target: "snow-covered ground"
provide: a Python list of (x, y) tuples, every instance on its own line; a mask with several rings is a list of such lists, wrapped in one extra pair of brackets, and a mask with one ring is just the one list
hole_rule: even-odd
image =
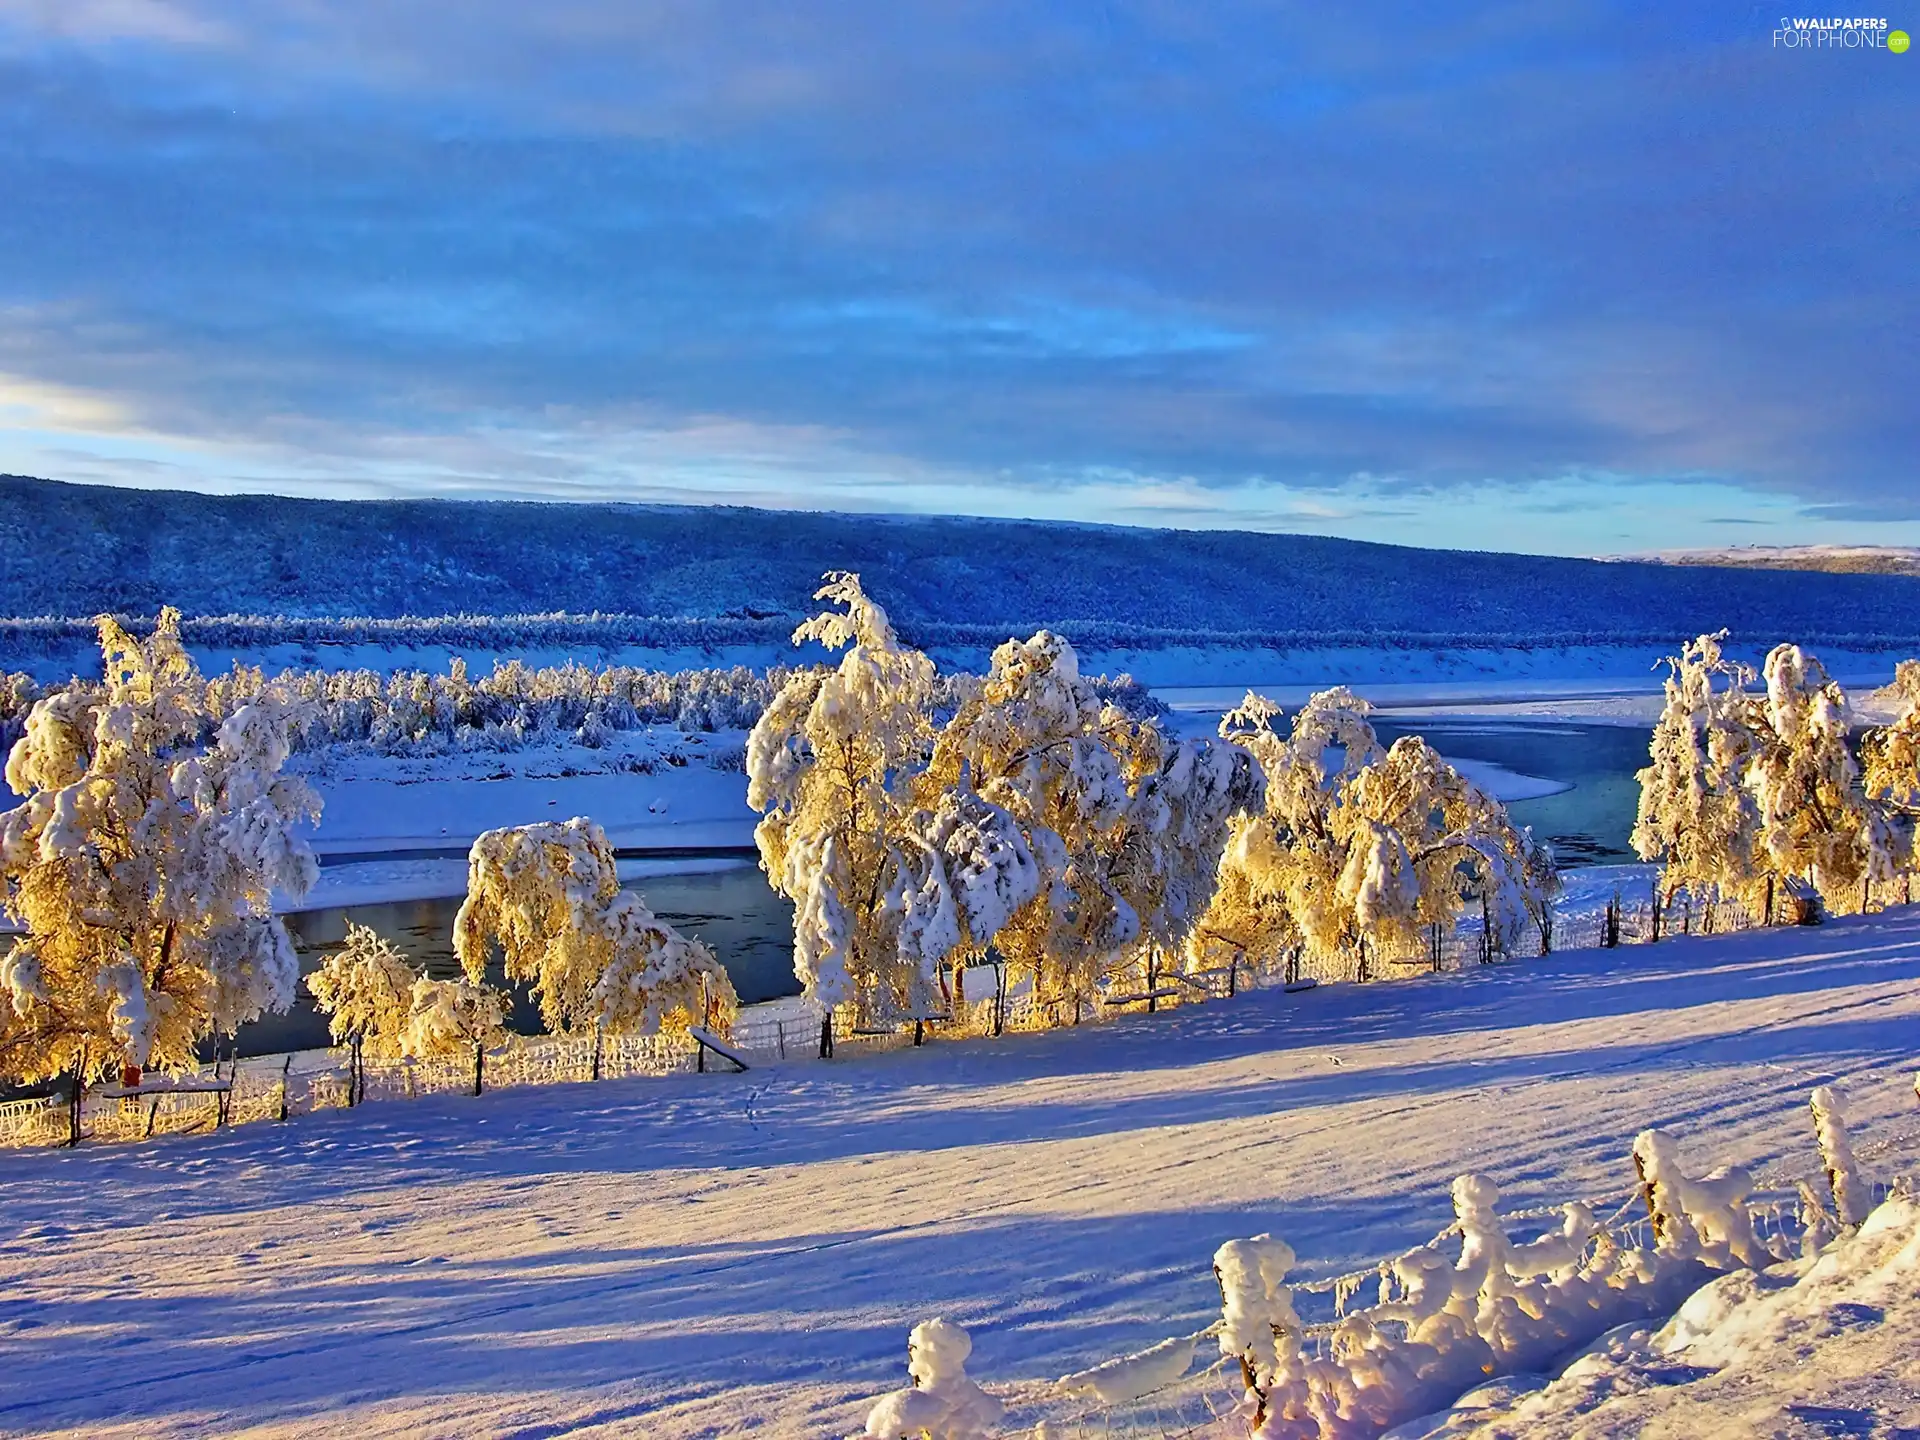
[[(1826, 1082), (1847, 1092), (1863, 1167), (1882, 1176), (1913, 1160), (1911, 1062), (1920, 1006), (1920, 909), (1825, 926), (1589, 952), (1380, 986), (1274, 992), (1077, 1030), (715, 1074), (385, 1104), (149, 1144), (3, 1158), (0, 1429), (14, 1434), (327, 1436), (834, 1435), (856, 1430), (868, 1399), (901, 1383), (907, 1328), (941, 1313), (973, 1332), (972, 1374), (1005, 1388), (1025, 1424), (1052, 1377), (1208, 1323), (1219, 1301), (1207, 1261), (1222, 1240), (1268, 1231), (1294, 1244), (1306, 1275), (1339, 1273), (1425, 1239), (1449, 1219), (1447, 1182), (1467, 1168), (1492, 1176), (1509, 1207), (1629, 1193), (1633, 1134), (1656, 1123), (1685, 1138), (1690, 1168), (1743, 1161), (1769, 1184), (1814, 1173), (1807, 1091)], [(1663, 1376), (1668, 1399), (1736, 1390), (1746, 1434), (1894, 1433), (1897, 1395), (1854, 1384), (1862, 1365), (1912, 1361), (1908, 1308), (1862, 1299), (1789, 1381), (1745, 1389), (1698, 1355)], [(1869, 1412), (1855, 1431), (1808, 1430), (1784, 1404)], [(1597, 1432), (1703, 1435), (1704, 1406), (1667, 1425)]]
[[(603, 749), (551, 744), (504, 752), (473, 752), (414, 759), (367, 753), (334, 758), (309, 778), (325, 806), (311, 843), (322, 856), (413, 851), (464, 851), (476, 834), (490, 828), (587, 814), (601, 824), (616, 848), (674, 849), (750, 846), (756, 817), (746, 804), (746, 777), (740, 770), (709, 764), (700, 751), (731, 748), (737, 756), (739, 736), (672, 736), (681, 764), (656, 763), (661, 744), (653, 730), (615, 733)], [(636, 757), (650, 769), (635, 768)]]

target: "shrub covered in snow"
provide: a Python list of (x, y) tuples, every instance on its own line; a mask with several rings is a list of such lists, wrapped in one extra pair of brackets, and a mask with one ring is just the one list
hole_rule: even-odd
[(410, 1016), (413, 987), (420, 975), (391, 943), (367, 927), (349, 921), (344, 946), (329, 957), (305, 981), (319, 1011), (328, 1017), (330, 1035), (336, 1045), (346, 1045), (350, 1052), (349, 1103), (355, 1103), (364, 1093), (363, 1057), (370, 1050), (377, 1059), (393, 1059), (402, 1053), (404, 1032)]
[(998, 1433), (1005, 1407), (966, 1375), (965, 1365), (973, 1346), (966, 1330), (939, 1317), (916, 1325), (910, 1333), (908, 1369), (913, 1385), (882, 1397), (871, 1409), (863, 1432), (869, 1440), (986, 1440)]
[(506, 1040), (504, 994), (495, 988), (468, 979), (438, 980), (422, 976), (413, 983), (407, 1021), (401, 1036), (401, 1056), (416, 1061), (472, 1056), (474, 1095), (482, 1092), (485, 1050)]

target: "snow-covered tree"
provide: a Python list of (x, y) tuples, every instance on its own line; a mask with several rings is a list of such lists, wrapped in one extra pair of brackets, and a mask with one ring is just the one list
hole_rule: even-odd
[(483, 981), (491, 945), (500, 946), (507, 980), (529, 983), (549, 1031), (646, 1032), (712, 1023), (726, 1029), (738, 1005), (730, 978), (706, 945), (687, 939), (653, 915), (638, 894), (620, 887), (612, 849), (602, 828), (583, 816), (562, 823), (546, 822), (485, 832), (470, 847), (468, 891), (454, 923), (454, 948), (470, 981)]
[(1893, 720), (1863, 737), (1860, 747), (1865, 794), (1909, 816), (1920, 812), (1920, 660), (1908, 659), (1898, 664), (1894, 681), (1875, 697), (1893, 706)]
[(396, 1058), (402, 1053), (402, 1038), (411, 1014), (413, 987), (420, 976), (395, 946), (368, 927), (349, 921), (344, 945), (305, 980), (319, 1010), (328, 1017), (330, 1036), (336, 1045), (346, 1044), (350, 1053), (349, 1104), (364, 1098), (364, 1053), (370, 1050), (377, 1058)]
[(1708, 898), (1737, 899), (1763, 908), (1767, 869), (1760, 848), (1761, 815), (1747, 776), (1757, 748), (1753, 699), (1747, 689), (1755, 674), (1749, 667), (1724, 656), (1724, 633), (1700, 636), (1669, 659), (1663, 710), (1650, 741), (1650, 764), (1636, 774), (1641, 793), (1631, 842), (1641, 858), (1662, 864), (1662, 889), (1668, 901), (1684, 889)]
[(1042, 1000), (1090, 998), (1101, 972), (1140, 935), (1139, 915), (1117, 887), (1111, 865), (1133, 796), (1118, 751), (1129, 717), (1105, 701), (1079, 671), (1077, 657), (1068, 641), (1042, 630), (1028, 641), (1009, 641), (995, 649), (988, 674), (962, 701), (939, 735), (929, 775), (936, 787), (970, 785), (1013, 818), (1036, 867), (1038, 884), (1002, 927), (985, 935), (1008, 964), (1030, 976)]
[(1251, 753), (1229, 740), (1185, 740), (1170, 738), (1154, 721), (1138, 721), (1118, 727), (1122, 769), (1133, 791), (1114, 841), (1109, 873), (1114, 887), (1138, 918), (1140, 933), (1127, 958), (1146, 994), (1155, 994), (1163, 965), (1186, 954), (1188, 941), (1216, 893), (1220, 863), (1236, 816), (1260, 812), (1265, 798), (1264, 776)]
[(506, 1040), (504, 997), (500, 990), (468, 979), (440, 980), (422, 977), (415, 980), (411, 993), (408, 1018), (401, 1036), (401, 1054), (408, 1059), (442, 1059), (471, 1055), (473, 1063), (473, 1094), (482, 1093), (485, 1050)]
[(1829, 909), (1845, 914), (1864, 907), (1867, 886), (1895, 878), (1899, 845), (1885, 814), (1868, 800), (1848, 739), (1850, 716), (1846, 695), (1816, 659), (1789, 643), (1771, 650), (1763, 667), (1765, 703), (1756, 705), (1758, 740), (1746, 777), (1758, 804), (1761, 850), (1776, 875), (1801, 875), (1814, 886)]
[(835, 572), (816, 595), (842, 607), (802, 624), (793, 638), (845, 651), (836, 667), (792, 673), (756, 725), (747, 743), (748, 803), (763, 816), (755, 832), (763, 866), (775, 888), (795, 901), (795, 969), (809, 996), (829, 1008), (852, 1002), (862, 1022), (876, 1025), (936, 1014), (944, 1005), (939, 972), (960, 951), (981, 949), (1039, 885), (1036, 864), (1016, 822), (959, 773), (949, 787), (930, 777), (937, 678), (929, 657), (901, 643), (882, 608), (863, 593), (856, 576)]
[(1222, 718), (1221, 734), (1255, 756), (1266, 776), (1265, 812), (1236, 820), (1223, 856), (1218, 890), (1188, 949), (1216, 959), (1227, 946), (1268, 967), (1296, 945), (1321, 956), (1413, 953), (1427, 936), (1450, 934), (1469, 899), (1481, 899), (1498, 949), (1507, 946), (1528, 922), (1546, 925), (1554, 882), (1551, 853), (1509, 822), (1505, 808), (1453, 768), (1419, 737), (1404, 737), (1382, 751), (1363, 701), (1343, 687), (1313, 696), (1282, 738), (1279, 707), (1256, 695)]
[(177, 611), (165, 610), (151, 638), (139, 641), (109, 617), (100, 621), (105, 684), (56, 691), (37, 702), (6, 762), (6, 783), (26, 801), (0, 816), (0, 868), (7, 907), (27, 931), (0, 965), (0, 1074), (23, 1081), (71, 1073), (78, 1085), (119, 1064), (175, 1069), (194, 1064), (197, 1042), (292, 1003), (298, 972), (296, 953), (271, 907), (271, 891), (302, 895), (316, 879), (318, 865), (294, 826), (318, 815), (318, 800), (302, 781), (286, 774), (288, 715), (272, 702), (241, 706), (206, 734), (205, 688), (180, 641)]
[(904, 780), (923, 769), (931, 743), (932, 660), (900, 642), (884, 610), (863, 593), (857, 576), (836, 571), (815, 595), (844, 609), (825, 612), (795, 629), (793, 643), (813, 642), (845, 652), (835, 668), (794, 672), (751, 731), (747, 752), (748, 804), (763, 815), (754, 833), (762, 864), (775, 889), (795, 902), (795, 968), (807, 995), (830, 1009), (854, 1000), (876, 1013), (891, 1015), (904, 1000), (891, 916), (882, 905), (914, 805), (899, 792)]

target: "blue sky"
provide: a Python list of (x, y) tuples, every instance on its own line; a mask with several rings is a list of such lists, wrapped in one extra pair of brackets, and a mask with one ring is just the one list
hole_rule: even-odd
[(1590, 554), (1686, 545), (1920, 539), (1920, 53), (1777, 50), (1778, 6), (965, 3), (655, 4), (631, 0), (0, 0), (0, 470), (84, 481), (341, 496), (431, 495), (708, 501), (1290, 530), (1426, 544)]

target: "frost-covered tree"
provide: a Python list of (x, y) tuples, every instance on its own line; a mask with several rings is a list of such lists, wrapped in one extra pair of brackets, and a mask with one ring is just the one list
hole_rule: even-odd
[(444, 1059), (471, 1054), (473, 1064), (473, 1094), (482, 1093), (485, 1050), (506, 1040), (504, 997), (500, 990), (468, 979), (440, 980), (422, 977), (413, 982), (408, 1018), (401, 1036), (401, 1054), (408, 1059)]
[(929, 774), (934, 785), (960, 787), (964, 781), (1013, 818), (1036, 867), (1038, 884), (991, 938), (996, 950), (1010, 965), (1030, 976), (1042, 1001), (1091, 997), (1101, 973), (1140, 936), (1140, 916), (1119, 889), (1112, 865), (1133, 796), (1118, 753), (1129, 719), (1080, 674), (1077, 657), (1068, 641), (1042, 630), (1028, 641), (1009, 641), (995, 649), (988, 674), (962, 701), (939, 735)]
[(332, 1042), (349, 1047), (349, 1105), (365, 1097), (364, 1053), (370, 1050), (378, 1058), (397, 1058), (402, 1052), (403, 1035), (411, 1014), (413, 988), (420, 975), (393, 945), (370, 928), (349, 921), (344, 945), (305, 980), (319, 1011), (327, 1016)]
[(1910, 874), (1916, 861), (1916, 824), (1920, 822), (1920, 660), (1905, 660), (1898, 665), (1894, 682), (1879, 693), (1878, 699), (1892, 704), (1894, 715), (1888, 724), (1869, 731), (1859, 742), (1863, 792), (1885, 826), (1890, 857), (1896, 869)]
[(1131, 784), (1131, 797), (1114, 842), (1110, 873), (1114, 886), (1138, 918), (1140, 933), (1127, 958), (1147, 996), (1154, 996), (1163, 966), (1186, 953), (1187, 943), (1216, 893), (1220, 863), (1236, 816), (1259, 812), (1265, 799), (1264, 775), (1251, 754), (1230, 740), (1186, 740), (1171, 738), (1152, 720), (1120, 726), (1121, 769)]
[(1684, 889), (1708, 898), (1737, 899), (1763, 909), (1767, 870), (1761, 851), (1761, 814), (1747, 775), (1758, 747), (1753, 699), (1747, 688), (1755, 676), (1751, 668), (1724, 656), (1724, 633), (1700, 636), (1669, 660), (1663, 709), (1650, 741), (1650, 764), (1636, 774), (1641, 792), (1632, 843), (1641, 858), (1662, 864), (1662, 890), (1668, 901)]
[(316, 861), (294, 826), (318, 815), (318, 800), (302, 781), (286, 774), (288, 716), (272, 703), (242, 705), (206, 735), (205, 687), (180, 642), (177, 611), (167, 610), (144, 642), (107, 617), (100, 621), (105, 684), (57, 691), (37, 702), (7, 760), (6, 783), (26, 801), (0, 816), (0, 868), (7, 907), (27, 932), (0, 964), (0, 1075), (28, 1082), (68, 1072), (79, 1087), (105, 1069), (125, 1064), (175, 1069), (193, 1064), (197, 1042), (292, 1003), (298, 972), (296, 953), (271, 907), (271, 891), (302, 895), (317, 877)]
[(930, 778), (937, 678), (930, 658), (900, 642), (883, 609), (864, 594), (855, 575), (834, 572), (816, 596), (839, 606), (798, 627), (793, 639), (845, 651), (836, 667), (792, 673), (753, 729), (747, 746), (748, 803), (763, 816), (755, 832), (763, 867), (776, 889), (795, 901), (795, 969), (808, 995), (829, 1009), (852, 1002), (862, 1023), (881, 1024), (936, 1014), (944, 1004), (939, 972), (958, 951), (980, 949), (1038, 887), (1036, 865), (1017, 823), (960, 774), (949, 788)]
[(583, 816), (562, 823), (546, 822), (485, 832), (470, 847), (468, 891), (454, 923), (454, 948), (470, 981), (483, 981), (491, 946), (501, 948), (507, 980), (529, 983), (547, 1029), (554, 1032), (645, 1033), (711, 1023), (726, 1029), (738, 1005), (730, 978), (707, 946), (684, 937), (653, 915), (639, 895), (620, 886), (612, 849), (602, 828)]
[(1529, 921), (1545, 926), (1554, 883), (1551, 853), (1509, 822), (1505, 809), (1417, 737), (1404, 737), (1382, 751), (1364, 702), (1343, 687), (1312, 696), (1283, 738), (1279, 731), (1280, 708), (1256, 695), (1222, 718), (1220, 733), (1256, 757), (1266, 777), (1265, 812), (1238, 819), (1223, 856), (1219, 886), (1188, 950), (1215, 956), (1226, 946), (1267, 967), (1296, 945), (1321, 956), (1411, 953), (1433, 935), (1451, 933), (1469, 899), (1481, 901), (1497, 949), (1506, 947)]
[(1894, 681), (1875, 697), (1892, 706), (1893, 718), (1887, 725), (1873, 729), (1863, 738), (1860, 746), (1864, 793), (1906, 814), (1920, 813), (1920, 660), (1909, 659), (1898, 664)]
[(934, 667), (928, 656), (901, 643), (883, 609), (864, 594), (855, 575), (835, 572), (815, 595), (844, 609), (828, 611), (797, 627), (792, 641), (845, 651), (836, 667), (795, 672), (778, 692), (750, 734), (747, 753), (748, 804), (763, 815), (754, 832), (763, 867), (775, 888), (795, 902), (795, 968), (808, 996), (830, 1009), (854, 1000), (873, 1012), (890, 1014), (904, 1000), (891, 918), (882, 905), (914, 806), (900, 788), (923, 768), (931, 746)]
[(1881, 808), (1870, 803), (1848, 741), (1850, 714), (1846, 696), (1817, 660), (1792, 644), (1781, 644), (1769, 652), (1763, 667), (1765, 702), (1756, 705), (1758, 740), (1746, 777), (1758, 805), (1761, 847), (1772, 870), (1782, 876), (1801, 875), (1817, 889), (1828, 908), (1845, 914), (1864, 907), (1867, 886), (1895, 878), (1899, 843)]

